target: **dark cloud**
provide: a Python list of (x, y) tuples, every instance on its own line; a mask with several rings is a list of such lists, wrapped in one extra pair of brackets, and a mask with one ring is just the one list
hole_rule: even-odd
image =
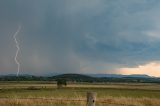
[(84, 73), (92, 72), (95, 73), (104, 72), (113, 73), (116, 68), (123, 67), (134, 67), (140, 64), (144, 64), (153, 61), (159, 61), (159, 51), (160, 53), (159, 44), (160, 40), (159, 33), (160, 24), (159, 23), (159, 16), (160, 5), (159, 0), (88, 0), (26, 0), (16, 0), (12, 1), (4, 0), (0, 0), (0, 52), (1, 50), (0, 59), (0, 68), (3, 74), (16, 72), (16, 65), (14, 62), (14, 57), (16, 50), (15, 44), (12, 37), (20, 23), (22, 25), (22, 29), (17, 37), (17, 38), (20, 43), (21, 51), (18, 59), (21, 63), (21, 73), (37, 74), (52, 73), (56, 72), (65, 73), (69, 72)]

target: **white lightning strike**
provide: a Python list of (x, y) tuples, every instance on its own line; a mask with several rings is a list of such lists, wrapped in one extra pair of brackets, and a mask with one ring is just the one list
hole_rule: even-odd
[(20, 64), (17, 59), (18, 54), (20, 49), (19, 44), (16, 38), (16, 37), (20, 31), (21, 29), (21, 25), (19, 25), (17, 30), (13, 36), (14, 40), (16, 44), (17, 49), (15, 57), (15, 61), (18, 66), (17, 76), (19, 76), (20, 68)]

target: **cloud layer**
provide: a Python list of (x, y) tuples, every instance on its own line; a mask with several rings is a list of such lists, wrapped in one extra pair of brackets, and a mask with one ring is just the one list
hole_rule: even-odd
[(16, 73), (16, 65), (14, 62), (14, 57), (16, 50), (16, 48), (12, 37), (19, 23), (22, 25), (22, 29), (17, 37), (20, 43), (21, 51), (18, 58), (21, 63), (21, 73), (36, 74), (47, 74), (56, 72), (61, 73), (75, 72), (76, 73), (121, 73), (117, 69), (124, 67), (135, 67), (160, 60), (159, 56), (160, 52), (159, 45), (160, 47), (160, 17), (159, 13), (160, 9), (160, 0), (66, 0), (19, 0), (12, 1), (0, 0), (0, 52), (0, 70), (3, 74)]

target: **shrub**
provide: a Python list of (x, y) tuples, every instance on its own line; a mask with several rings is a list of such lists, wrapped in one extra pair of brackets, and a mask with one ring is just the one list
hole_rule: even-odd
[(64, 79), (58, 79), (57, 82), (57, 87), (59, 88), (63, 88), (61, 87), (67, 86), (67, 81)]

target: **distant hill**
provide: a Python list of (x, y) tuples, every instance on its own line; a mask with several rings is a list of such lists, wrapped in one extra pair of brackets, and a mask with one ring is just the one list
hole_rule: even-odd
[(80, 74), (60, 74), (62, 75), (57, 75), (49, 78), (57, 80), (58, 79), (65, 79), (69, 81), (75, 81), (82, 82), (80, 81), (85, 82), (87, 82), (85, 81), (90, 82), (91, 82), (95, 80), (96, 78), (86, 75)]
[(90, 76), (99, 78), (103, 77), (110, 78), (123, 78), (127, 77), (138, 78), (150, 78), (152, 77), (144, 74), (133, 74), (129, 75), (115, 74), (87, 74)]
[(63, 74), (55, 76), (48, 78), (52, 80), (62, 79), (66, 79), (68, 81), (84, 82), (134, 82), (149, 83), (160, 83), (160, 78), (156, 78), (145, 75), (121, 75), (111, 74), (113, 75), (105, 74), (106, 75), (100, 74), (89, 74), (85, 75), (79, 74)]
[(124, 82), (129, 83), (127, 82), (142, 83), (160, 83), (160, 78), (152, 77), (151, 77), (147, 75), (127, 75), (111, 74), (86, 74), (88, 75), (80, 74), (60, 74), (62, 75), (46, 76), (40, 76), (24, 75), (18, 76), (18, 77), (13, 75), (1, 76), (0, 77), (0, 81), (57, 81), (59, 79), (64, 79), (68, 81), (77, 82), (89, 82), (91, 83), (98, 82), (96, 83), (101, 82), (105, 82), (103, 83), (110, 82), (122, 82), (122, 83)]

